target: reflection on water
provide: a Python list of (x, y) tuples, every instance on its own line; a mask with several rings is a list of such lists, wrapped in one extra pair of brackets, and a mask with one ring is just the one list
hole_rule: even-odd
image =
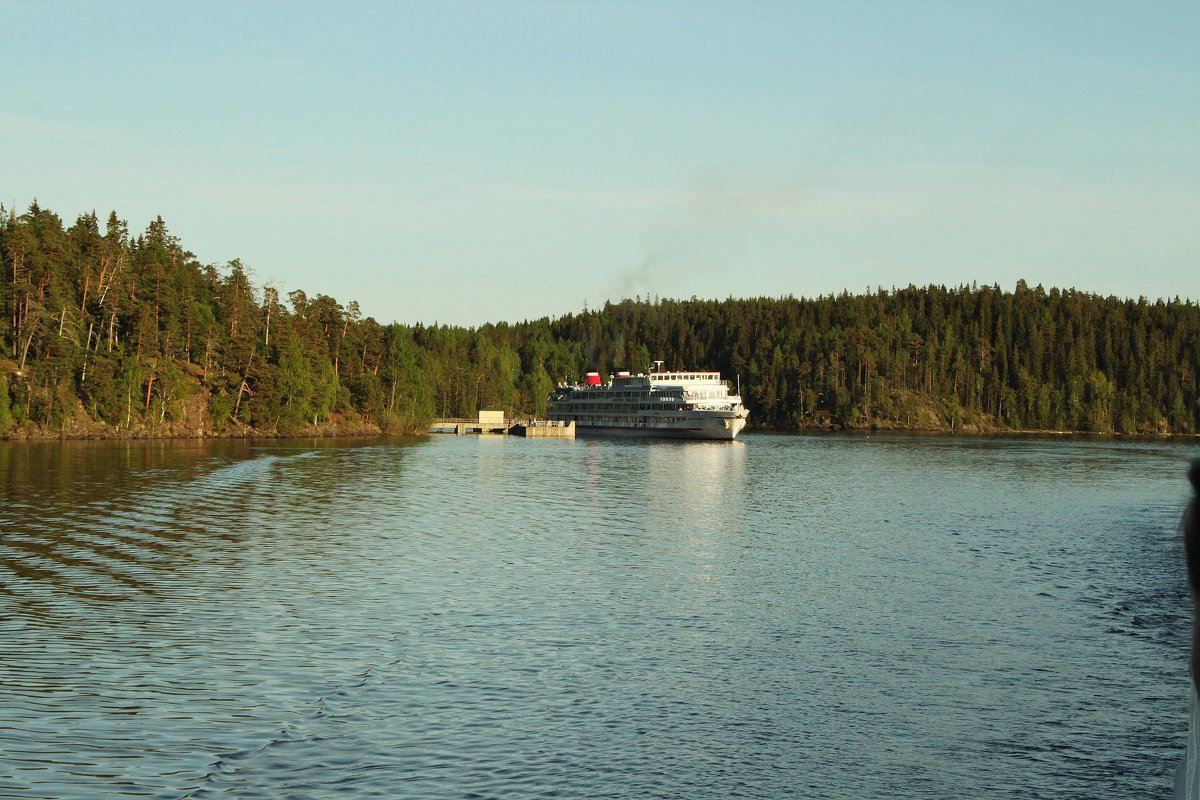
[(562, 796), (569, 797), (1160, 797), (1182, 744), (1189, 618), (1176, 524), (1184, 499), (1183, 465), (1196, 446), (1139, 442), (886, 436), (754, 437), (732, 443), (437, 437), (427, 441), (0, 443), (0, 797)]

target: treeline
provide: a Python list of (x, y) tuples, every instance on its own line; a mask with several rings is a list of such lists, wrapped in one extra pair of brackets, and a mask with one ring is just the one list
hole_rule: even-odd
[(813, 299), (627, 300), (555, 319), (467, 328), (380, 323), (362, 315), (356, 303), (254, 285), (241, 262), (204, 266), (157, 218), (137, 236), (112, 212), (102, 226), (95, 214), (83, 214), (70, 226), (35, 202), (23, 215), (0, 207), (0, 433), (155, 435), (423, 429), (432, 417), (471, 417), (482, 407), (500, 407), (515, 415), (544, 415), (547, 395), (557, 381), (577, 379), (586, 369), (646, 371), (657, 358), (669, 368), (720, 369), (728, 378), (739, 377), (754, 426), (787, 430), (817, 427), (887, 427), (929, 429), (1025, 429), (1139, 433), (1193, 433), (1200, 429), (1200, 309), (1193, 302), (1126, 300), (1018, 284), (1012, 293), (993, 286), (915, 288)]
[(1189, 301), (1120, 300), (1069, 290), (1029, 288), (1022, 280), (1011, 293), (994, 286), (915, 288), (830, 297), (639, 303), (627, 301), (595, 313), (560, 319), (549, 326), (556, 337), (579, 342), (597, 364), (642, 364), (655, 353), (666, 353), (672, 366), (710, 367), (742, 378), (743, 393), (755, 424), (782, 430), (832, 426), (934, 429), (1006, 429), (1164, 434), (1200, 431), (1200, 307)]

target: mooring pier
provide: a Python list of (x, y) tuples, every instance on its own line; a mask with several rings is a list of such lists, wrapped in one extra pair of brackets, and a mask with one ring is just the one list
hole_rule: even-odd
[(575, 423), (552, 420), (520, 419), (507, 419), (501, 411), (481, 410), (478, 419), (460, 418), (445, 418), (435, 419), (428, 429), (430, 433), (494, 435), (515, 435), (530, 438), (575, 438)]

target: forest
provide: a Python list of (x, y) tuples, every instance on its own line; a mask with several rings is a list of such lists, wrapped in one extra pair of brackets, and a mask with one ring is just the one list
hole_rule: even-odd
[(711, 300), (629, 299), (552, 319), (464, 327), (380, 322), (362, 315), (356, 302), (255, 285), (245, 264), (204, 265), (157, 218), (135, 236), (114, 211), (102, 223), (95, 213), (82, 214), (69, 226), (35, 201), (24, 213), (0, 207), (0, 437), (293, 435), (423, 432), (434, 417), (473, 417), (479, 408), (502, 408), (512, 416), (544, 416), (547, 396), (557, 382), (577, 380), (585, 371), (646, 370), (659, 358), (671, 369), (712, 369), (740, 382), (753, 428), (786, 431), (810, 429), (1013, 430), (1168, 435), (1200, 432), (1200, 306), (1190, 300), (1104, 297), (1073, 289), (1014, 286), (927, 286), (823, 296)]

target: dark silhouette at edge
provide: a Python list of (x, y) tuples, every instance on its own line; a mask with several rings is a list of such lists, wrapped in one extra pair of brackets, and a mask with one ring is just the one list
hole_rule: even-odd
[(1184, 514), (1182, 525), (1190, 594), (1193, 607), (1193, 630), (1190, 660), (1190, 670), (1192, 686), (1187, 737), (1184, 755), (1176, 770), (1173, 797), (1177, 800), (1200, 800), (1200, 459), (1190, 465), (1188, 475), (1193, 495)]
[(1191, 673), (1193, 683), (1200, 694), (1200, 459), (1190, 465), (1188, 476), (1193, 492), (1193, 497), (1185, 513), (1183, 522), (1184, 538), (1189, 584), (1194, 609), (1191, 657)]

